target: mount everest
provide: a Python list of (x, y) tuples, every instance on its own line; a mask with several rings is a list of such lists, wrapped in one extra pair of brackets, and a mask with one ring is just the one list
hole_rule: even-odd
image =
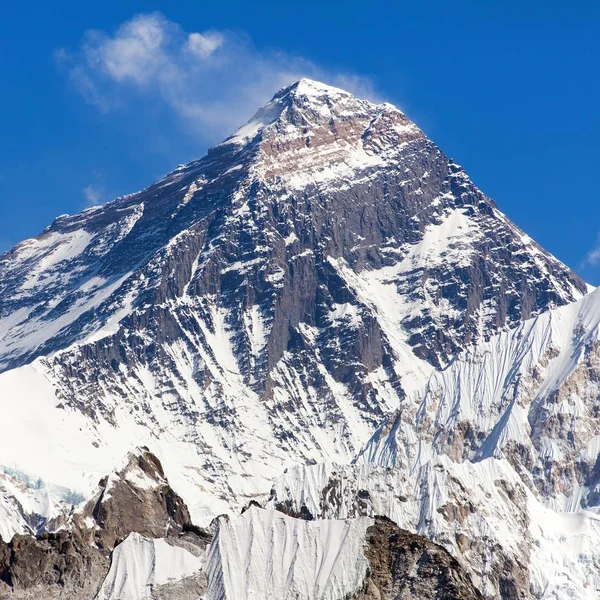
[[(357, 99), (344, 91), (303, 79), (277, 93), (246, 125), (199, 160), (179, 168), (147, 189), (75, 215), (58, 217), (43, 233), (0, 257), (0, 407), (4, 416), (0, 438), (0, 534), (6, 545), (0, 558), (0, 597), (47, 597), (161, 598), (184, 592), (199, 598), (369, 598), (438, 597), (475, 598), (596, 598), (600, 589), (598, 499), (598, 331), (600, 299), (582, 280), (523, 233), (398, 108)], [(14, 536), (40, 544), (61, 532), (75, 536), (71, 542), (94, 566), (79, 597), (73, 573), (59, 581), (16, 578)], [(116, 493), (122, 504), (146, 506), (149, 521), (181, 524), (156, 529), (129, 517), (99, 522), (93, 499), (128, 480), (136, 490), (161, 489), (163, 494)], [(127, 479), (137, 456), (150, 473)], [(399, 548), (414, 548), (416, 563), (398, 561)], [(390, 557), (385, 566), (372, 562), (381, 555)], [(436, 568), (422, 571), (423, 556)]]

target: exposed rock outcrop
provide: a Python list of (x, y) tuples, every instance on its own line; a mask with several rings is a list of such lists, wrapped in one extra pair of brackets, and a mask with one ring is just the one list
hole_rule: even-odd
[[(132, 532), (150, 538), (167, 538), (173, 544), (186, 549), (194, 548), (201, 549), (211, 540), (208, 533), (192, 526), (186, 505), (170, 487), (159, 460), (146, 449), (141, 449), (140, 454), (131, 454), (125, 467), (102, 480), (95, 497), (72, 515), (70, 520), (62, 530), (37, 536), (16, 534), (10, 542), (0, 541), (0, 598), (15, 600), (53, 599), (70, 600), (93, 600), (109, 570), (112, 551)], [(198, 574), (193, 581), (178, 585), (166, 585), (159, 598), (176, 598), (179, 591), (203, 587), (202, 575)]]
[(46, 534), (37, 537), (17, 534), (9, 543), (0, 542), (0, 598), (15, 600), (57, 599), (66, 600), (93, 600), (101, 582), (108, 571), (110, 560), (109, 553), (93, 547), (80, 538), (76, 532), (62, 531), (53, 534)]
[(365, 554), (369, 561), (370, 569), (364, 585), (364, 590), (355, 596), (355, 600), (484, 600), (482, 596), (458, 562), (446, 550), (422, 537), (410, 533), (401, 529), (386, 517), (377, 517), (374, 524), (367, 530)]
[(110, 551), (131, 532), (136, 532), (148, 538), (161, 538), (179, 533), (191, 525), (189, 512), (184, 502), (170, 487), (159, 460), (145, 448), (138, 454), (131, 454), (128, 458), (128, 464), (121, 470), (105, 478), (100, 482), (98, 491), (94, 498), (73, 515), (73, 522), (83, 538), (90, 536), (89, 542), (101, 549)]

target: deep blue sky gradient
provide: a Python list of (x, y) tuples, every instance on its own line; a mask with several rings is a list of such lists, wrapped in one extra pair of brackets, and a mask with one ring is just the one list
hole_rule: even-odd
[(171, 123), (169, 114), (156, 114), (156, 143), (148, 144), (134, 106), (103, 113), (77, 95), (53, 57), (58, 48), (77, 49), (86, 30), (97, 29), (110, 33), (136, 14), (156, 10), (188, 31), (232, 29), (247, 33), (258, 50), (278, 50), (307, 59), (328, 70), (355, 73), (371, 78), (379, 96), (400, 106), (444, 151), (465, 167), (474, 181), (526, 232), (593, 283), (600, 284), (600, 265), (585, 264), (586, 255), (597, 245), (600, 228), (600, 42), (600, 4), (596, 2), (397, 2), (374, 0), (367, 2), (233, 2), (69, 2), (7, 3), (0, 24), (0, 251), (40, 231), (58, 214), (75, 212), (85, 207), (82, 189), (93, 181), (101, 185), (105, 199), (140, 189), (182, 162), (203, 155), (208, 141), (193, 138)]

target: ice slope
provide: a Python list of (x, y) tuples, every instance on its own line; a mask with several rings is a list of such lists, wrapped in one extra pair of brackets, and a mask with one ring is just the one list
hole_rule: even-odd
[(393, 469), (372, 464), (299, 466), (291, 469), (274, 484), (267, 508), (309, 514), (318, 519), (357, 518), (363, 516), (385, 515), (405, 529), (423, 536), (445, 547), (471, 575), (474, 583), (487, 598), (511, 597), (560, 600), (566, 599), (591, 600), (600, 594), (600, 580), (597, 567), (600, 556), (600, 517), (588, 511), (562, 513), (546, 508), (522, 482), (507, 461), (489, 458), (477, 463), (456, 463), (444, 455), (433, 458), (412, 473), (402, 464)]
[[(458, 575), (466, 584), (462, 589), (472, 590), (469, 580), (446, 556), (440, 557), (440, 550), (422, 539), (409, 535), (384, 520), (367, 517), (305, 521), (253, 506), (241, 515), (233, 518), (222, 515), (215, 524), (215, 533), (211, 544), (203, 552), (192, 554), (185, 549), (173, 546), (179, 540), (147, 539), (132, 533), (114, 552), (110, 570), (96, 600), (153, 600), (161, 598), (202, 598), (206, 600), (251, 600), (266, 599), (289, 600), (341, 600), (358, 597), (392, 597), (380, 594), (387, 581), (402, 581), (404, 589), (409, 588), (420, 575), (424, 577), (416, 589), (427, 590), (414, 596), (423, 599), (433, 597), (445, 598), (447, 589), (453, 589), (453, 579)], [(378, 545), (385, 552), (391, 552), (390, 556), (379, 556), (373, 552)], [(408, 554), (412, 561), (403, 561)], [(480, 597), (471, 595), (451, 597)]]
[(559, 511), (572, 511), (582, 507), (595, 507), (598, 481), (595, 469), (599, 454), (600, 424), (597, 418), (597, 402), (600, 392), (598, 345), (600, 337), (600, 292), (596, 290), (578, 302), (547, 312), (459, 356), (447, 369), (433, 374), (423, 392), (414, 394), (389, 421), (382, 426), (362, 452), (361, 460), (389, 466), (405, 465), (410, 469), (416, 469), (433, 455), (446, 454), (456, 460), (480, 461), (488, 457), (505, 457), (545, 504)]
[(219, 518), (218, 529), (208, 554), (206, 569), (208, 580), (206, 600), (250, 600), (262, 598), (321, 600), (336, 600), (349, 597), (361, 587), (369, 566), (364, 554), (366, 531), (374, 522), (371, 518), (345, 520), (305, 521), (291, 518), (276, 512), (252, 507), (241, 516), (231, 519)]
[(95, 600), (156, 600), (155, 588), (191, 577), (201, 572), (204, 560), (183, 548), (171, 545), (165, 539), (149, 539), (132, 532), (113, 552), (110, 570), (97, 595)]

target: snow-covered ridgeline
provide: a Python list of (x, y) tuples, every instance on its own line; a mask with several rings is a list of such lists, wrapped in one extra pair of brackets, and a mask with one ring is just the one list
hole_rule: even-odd
[(366, 531), (374, 522), (372, 518), (318, 521), (312, 522), (291, 518), (276, 512), (253, 507), (234, 518), (220, 517), (212, 543), (204, 550), (172, 540), (146, 538), (136, 533), (131, 534), (114, 550), (109, 571), (96, 600), (151, 600), (165, 585), (182, 594), (202, 593), (204, 600), (249, 600), (255, 598), (300, 598), (308, 600), (337, 600), (351, 596), (363, 585), (369, 564), (365, 555)]
[(446, 456), (438, 456), (412, 472), (398, 464), (394, 469), (371, 464), (340, 465), (324, 464), (291, 469), (274, 483), (268, 507), (325, 519), (353, 518), (378, 515), (387, 516), (403, 528), (426, 537), (446, 548), (472, 576), (474, 582), (487, 598), (497, 598), (510, 589), (517, 597), (550, 600), (561, 600), (568, 597), (578, 600), (593, 600), (600, 591), (596, 565), (600, 559), (600, 518), (588, 511), (571, 514), (559, 513), (545, 507), (526, 487), (506, 460), (489, 458), (477, 463), (455, 463)]
[(366, 530), (374, 523), (372, 518), (342, 520), (306, 521), (291, 518), (276, 512), (252, 507), (239, 517), (219, 520), (218, 529), (208, 554), (206, 569), (208, 580), (207, 600), (267, 598), (300, 598), (308, 600), (336, 600), (349, 597), (359, 589), (363, 582), (369, 565), (364, 553)]
[[(104, 258), (110, 255), (131, 232), (144, 212), (144, 203), (121, 206), (122, 199), (111, 204), (86, 211), (74, 217), (61, 217), (41, 235), (18, 244), (11, 252), (0, 257), (0, 271), (2, 278), (0, 285), (0, 369), (4, 369), (14, 361), (35, 351), (65, 331), (84, 315), (96, 310), (121, 287), (131, 272), (111, 273), (101, 267)], [(98, 326), (98, 321), (88, 324), (88, 330), (94, 325)]]
[(598, 369), (598, 341), (600, 337), (600, 291), (595, 291), (580, 301), (545, 313), (462, 354), (446, 369), (432, 375), (423, 393), (414, 394), (389, 421), (382, 425), (361, 453), (359, 460), (389, 466), (401, 466), (414, 470), (437, 454), (446, 454), (457, 460), (481, 460), (487, 457), (505, 457), (511, 462), (526, 484), (533, 489), (542, 502), (557, 510), (576, 510), (581, 506), (593, 506), (596, 502), (586, 497), (595, 490), (598, 483), (591, 474), (599, 454), (600, 427), (596, 417), (596, 402), (600, 390)]

